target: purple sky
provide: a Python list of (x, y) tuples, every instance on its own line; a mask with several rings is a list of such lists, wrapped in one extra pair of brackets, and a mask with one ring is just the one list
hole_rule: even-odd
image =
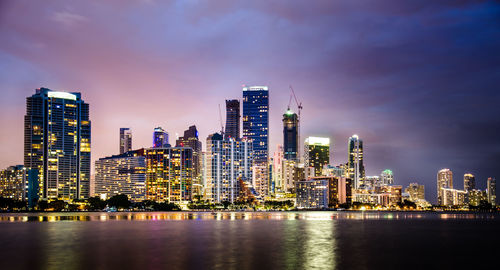
[(500, 3), (493, 1), (398, 1), (313, 1), (272, 1), (179, 1), (46, 1), (2, 0), (0, 4), (0, 86), (2, 93), (0, 101), (0, 168), (23, 163), (23, 119), (25, 112), (25, 98), (42, 86), (56, 90), (80, 91), (91, 107), (93, 160), (117, 153), (119, 127), (133, 128), (134, 148), (151, 146), (153, 127), (162, 126), (174, 137), (194, 123), (198, 128), (204, 145), (207, 134), (220, 130), (218, 107), (227, 98), (241, 98), (241, 84), (270, 86), (271, 154), (282, 139), (281, 118), (289, 99), (288, 85), (292, 84), (303, 103), (302, 138), (313, 135), (330, 137), (333, 141), (333, 163), (346, 162), (348, 136), (356, 133), (364, 140), (367, 174), (374, 175), (387, 168), (394, 170), (396, 184), (406, 185), (415, 181), (426, 184), (427, 199), (435, 201), (436, 172), (447, 166), (455, 172), (455, 187), (463, 188), (463, 174), (470, 171), (476, 174), (479, 188), (484, 188), (487, 176), (500, 177)]

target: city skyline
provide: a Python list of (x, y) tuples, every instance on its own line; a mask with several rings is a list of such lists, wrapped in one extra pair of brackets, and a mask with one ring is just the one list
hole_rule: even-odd
[[(126, 40), (113, 23), (102, 29), (97, 28), (106, 18), (90, 9), (66, 6), (43, 9), (38, 2), (23, 10), (23, 14), (37, 19), (36, 25), (11, 16), (24, 5), (2, 4), (0, 29), (5, 41), (0, 47), (2, 94), (1, 104), (0, 165), (1, 169), (23, 163), (23, 122), (25, 99), (35, 88), (44, 87), (60, 91), (81, 92), (90, 106), (92, 125), (92, 164), (99, 158), (117, 154), (117, 134), (120, 127), (130, 127), (134, 133), (134, 149), (150, 147), (152, 129), (159, 125), (169, 132), (172, 141), (190, 125), (199, 127), (201, 139), (219, 130), (218, 104), (224, 104), (225, 99), (241, 98), (241, 84), (270, 86), (270, 134), (269, 157), (281, 140), (282, 128), (281, 119), (286, 110), (289, 96), (288, 84), (292, 84), (304, 106), (302, 113), (300, 150), (307, 136), (330, 137), (334, 164), (347, 162), (347, 138), (357, 133), (363, 139), (366, 175), (377, 175), (387, 167), (394, 171), (395, 182), (404, 186), (412, 182), (426, 184), (426, 198), (436, 199), (435, 174), (441, 168), (450, 168), (458, 177), (470, 171), (475, 175), (477, 188), (485, 189), (487, 177), (498, 177), (499, 143), (497, 134), (500, 124), (494, 117), (499, 96), (493, 85), (498, 56), (492, 53), (499, 40), (468, 47), (458, 42), (469, 34), (468, 27), (481, 25), (479, 16), (498, 21), (498, 7), (492, 4), (442, 4), (441, 9), (457, 13), (449, 14), (432, 6), (427, 9), (431, 16), (420, 10), (421, 6), (403, 7), (396, 4), (386, 12), (371, 6), (367, 10), (376, 30), (384, 26), (378, 16), (390, 14), (396, 19), (411, 14), (418, 21), (435, 25), (437, 19), (449, 19), (450, 23), (429, 33), (409, 24), (390, 28), (387, 33), (396, 35), (393, 41), (364, 32), (365, 37), (343, 34), (348, 29), (333, 25), (336, 35), (320, 27), (315, 34), (338, 37), (332, 40), (308, 38), (307, 31), (325, 23), (311, 19), (321, 7), (305, 6), (312, 11), (294, 18), (294, 11), (304, 6), (286, 8), (278, 6), (269, 10), (257, 5), (250, 8), (255, 14), (242, 12), (241, 17), (258, 16), (257, 29), (267, 29), (261, 39), (269, 38), (268, 47), (261, 45), (248, 49), (244, 43), (260, 37), (258, 31), (248, 30), (248, 37), (243, 40), (228, 26), (226, 53), (210, 48), (206, 56), (200, 55), (198, 46), (182, 48), (183, 42), (208, 41), (212, 47), (220, 43), (200, 33), (210, 29), (209, 20), (221, 24), (229, 21), (245, 27), (250, 26), (230, 13), (237, 8), (215, 6), (206, 15), (198, 14), (202, 9), (186, 4), (177, 8), (197, 14), (190, 18), (171, 16), (187, 29), (199, 25), (202, 30), (170, 44), (160, 39), (161, 48), (147, 48), (145, 43), (133, 43), (131, 47), (117, 45), (118, 41)], [(339, 6), (334, 9), (325, 9), (318, 20), (326, 19), (332, 14), (355, 29), (361, 29), (359, 20), (350, 21), (338, 14), (339, 10), (352, 14), (356, 10), (349, 6)], [(430, 43), (437, 52), (412, 56), (413, 44), (419, 38)], [(158, 13), (142, 25), (132, 28), (139, 31), (147, 26), (166, 31), (165, 40), (174, 33), (160, 27), (162, 20)], [(318, 42), (319, 49), (332, 53), (333, 59), (319, 60), (320, 53), (300, 53), (312, 41)], [(172, 53), (178, 53), (179, 72), (168, 69), (169, 62), (161, 59), (170, 57)], [(133, 22), (136, 18), (130, 15), (130, 10), (138, 7), (130, 3), (117, 12)], [(490, 69), (487, 73), (450, 68), (465, 61), (475, 70)], [(487, 39), (498, 30), (484, 27), (477, 33)], [(305, 29), (278, 35), (280, 28), (287, 29), (300, 25)], [(364, 38), (380, 46), (348, 46), (364, 42)], [(398, 57), (407, 56), (408, 62), (395, 62), (388, 50)], [(235, 61), (224, 60), (214, 68), (212, 64), (227, 55), (233, 57)], [(464, 13), (475, 15), (467, 23), (458, 18)], [(346, 59), (340, 56), (348, 50), (359, 57)], [(95, 41), (82, 40), (78, 33), (96, 37)], [(439, 42), (447, 42), (450, 53), (444, 52)], [(416, 31), (416, 37), (406, 36), (404, 29)], [(154, 4), (138, 6), (149, 12)], [(137, 68), (123, 67), (134, 62), (140, 63)], [(99, 74), (101, 63), (109, 73)], [(51, 38), (61, 42), (75, 45), (63, 47)], [(457, 181), (453, 188), (462, 188), (462, 181)], [(146, 42), (155, 39), (144, 32)], [(152, 49), (153, 54), (144, 54), (143, 49)], [(112, 4), (102, 4), (104, 8), (113, 8)], [(295, 33), (307, 41), (296, 40)], [(91, 52), (99, 44), (103, 49)], [(417, 58), (422, 58), (429, 63), (418, 62)], [(55, 35), (47, 29), (58, 29)], [(215, 30), (209, 36), (221, 35)], [(146, 72), (156, 68), (162, 72)], [(118, 47), (104, 46), (110, 42)], [(188, 82), (192, 75), (196, 82)], [(71, 42), (64, 38), (67, 33)], [(444, 82), (436, 77), (447, 78)], [(383, 62), (382, 56), (390, 58)]]

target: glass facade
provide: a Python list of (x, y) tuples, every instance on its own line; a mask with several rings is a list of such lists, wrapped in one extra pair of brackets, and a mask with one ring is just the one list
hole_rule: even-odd
[(236, 140), (240, 139), (240, 101), (238, 100), (226, 100), (226, 123), (224, 137), (225, 139), (232, 138)]
[(36, 93), (27, 99), (27, 109), (25, 117), (25, 138), (24, 164), (27, 170), (38, 170), (38, 183), (36, 188), (41, 199), (60, 199), (68, 201), (88, 198), (90, 190), (91, 124), (89, 117), (89, 105), (82, 100), (80, 93), (57, 92), (46, 88), (36, 89)]
[(305, 167), (314, 167), (315, 175), (318, 176), (322, 175), (323, 167), (329, 164), (330, 158), (330, 138), (312, 137), (306, 138), (304, 146), (305, 146), (304, 158), (305, 160)]
[(132, 150), (132, 133), (130, 129), (131, 128), (120, 128), (120, 154), (122, 154)]
[(188, 127), (188, 130), (184, 130), (184, 135), (176, 141), (176, 147), (190, 147), (193, 151), (193, 195), (202, 195), (202, 179), (201, 181), (202, 173), (202, 143), (199, 139), (198, 134), (199, 136), (197, 129), (195, 125)]
[(363, 141), (356, 135), (354, 135), (349, 138), (348, 145), (348, 153), (347, 174), (348, 178), (352, 179), (354, 188), (358, 188), (363, 183), (365, 176), (365, 170), (363, 158), (364, 153), (363, 150)]
[(170, 147), (169, 140), (169, 135), (163, 128), (159, 127), (158, 127), (154, 129), (153, 136), (153, 148)]
[(269, 125), (269, 103), (268, 86), (253, 86), (249, 87), (243, 87), (243, 136), (253, 140), (254, 160), (255, 162), (261, 164), (268, 164)]
[(283, 116), (283, 135), (284, 143), (283, 141), (284, 151), (284, 158), (289, 160), (293, 160), (297, 159), (298, 153), (298, 126), (299, 122), (297, 114), (292, 112), (291, 110), (287, 110), (287, 112)]

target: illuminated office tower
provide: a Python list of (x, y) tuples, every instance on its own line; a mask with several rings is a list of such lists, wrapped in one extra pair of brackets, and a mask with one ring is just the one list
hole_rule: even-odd
[(470, 191), (474, 189), (475, 189), (475, 177), (474, 175), (470, 173), (466, 173), (465, 175), (464, 173), (464, 190), (466, 191)]
[(449, 169), (443, 169), (438, 172), (437, 177), (437, 193), (438, 205), (443, 205), (444, 201), (443, 196), (444, 196), (443, 191), (444, 188), (451, 189), (453, 188), (453, 174), (451, 170)]
[(297, 114), (288, 109), (284, 115), (283, 113), (283, 135), (284, 143), (283, 141), (284, 151), (284, 158), (290, 160), (296, 160), (298, 152), (298, 126), (299, 122)]
[(145, 149), (146, 165), (146, 199), (161, 202), (169, 202), (185, 204), (192, 200), (193, 163), (192, 161), (193, 155), (193, 150), (188, 147), (168, 147), (164, 148), (153, 148)]
[(27, 111), (25, 116), (24, 151), (24, 164), (27, 170), (36, 170), (38, 174), (37, 184), (33, 186), (40, 199), (61, 199), (67, 201), (88, 198), (90, 190), (91, 124), (89, 117), (89, 105), (82, 100), (80, 93), (73, 93), (53, 91), (46, 88), (41, 88), (36, 90), (35, 94), (27, 98)]
[(392, 171), (388, 169), (387, 169), (383, 171), (380, 176), (380, 179), (383, 185), (393, 185), (394, 183), (394, 176)]
[(231, 139), (224, 140), (221, 134), (216, 133), (208, 136), (206, 148), (206, 167), (204, 170), (206, 175), (205, 182), (205, 196), (207, 200), (216, 203), (220, 203), (224, 201), (233, 202), (237, 201), (241, 190), (240, 182), (251, 189), (252, 181), (252, 173), (253, 159), (252, 142), (246, 139), (238, 140)]
[(487, 180), (487, 196), (488, 204), (489, 202), (492, 206), (496, 206), (496, 179), (491, 177), (490, 176)]
[(176, 141), (176, 147), (190, 147), (193, 151), (193, 195), (202, 195), (202, 179), (201, 181), (202, 175), (202, 143), (199, 139), (199, 134), (195, 125), (188, 127), (188, 130), (184, 130), (184, 135)]
[(124, 153), (132, 150), (132, 133), (130, 129), (131, 128), (120, 128), (120, 154), (122, 154)]
[(169, 134), (163, 128), (159, 127), (158, 127), (154, 129), (153, 138), (153, 148), (170, 147), (169, 140)]
[(347, 174), (349, 178), (353, 180), (353, 188), (358, 188), (364, 180), (365, 176), (365, 171), (363, 159), (363, 142), (357, 135), (353, 135), (353, 136), (349, 138), (348, 147), (348, 157), (347, 170), (348, 168)]
[(236, 99), (232, 100), (226, 100), (226, 124), (224, 136), (225, 139), (232, 138), (236, 140), (240, 139), (240, 101)]
[(243, 87), (243, 137), (253, 140), (254, 162), (260, 164), (268, 164), (269, 124), (269, 103), (268, 86), (254, 86), (246, 87)]
[(284, 154), (283, 147), (282, 145), (278, 145), (276, 150), (274, 153), (272, 161), (273, 161), (272, 172), (272, 181), (274, 184), (274, 191), (278, 193), (284, 192), (285, 188), (285, 187), (283, 179), (283, 166)]
[(11, 166), (5, 169), (0, 171), (0, 197), (13, 199), (21, 201), (26, 200), (27, 190), (27, 171), (23, 165), (17, 165), (15, 166)]
[(129, 151), (122, 154), (103, 158), (101, 158), (95, 162), (95, 189), (94, 194), (103, 198), (109, 198), (115, 195), (126, 194), (131, 201), (138, 202), (145, 200), (146, 180), (146, 163), (144, 153), (144, 149), (139, 149), (141, 150)]
[(318, 176), (322, 175), (323, 167), (329, 164), (330, 160), (330, 138), (314, 137), (309, 137), (305, 139), (304, 148), (305, 148), (304, 155), (304, 159), (305, 167), (314, 167), (315, 175)]
[(408, 187), (405, 189), (405, 193), (408, 193), (409, 195), (410, 201), (415, 202), (419, 201), (420, 200), (425, 200), (425, 189), (424, 185), (420, 185), (417, 183), (410, 183)]

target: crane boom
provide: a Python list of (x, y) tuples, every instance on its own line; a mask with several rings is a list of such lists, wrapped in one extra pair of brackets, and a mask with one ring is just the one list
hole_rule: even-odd
[(298, 132), (296, 133), (298, 133), (297, 137), (298, 143), (297, 155), (298, 155), (300, 161), (301, 156), (300, 155), (300, 149), (301, 149), (300, 145), (301, 141), (300, 140), (300, 133), (301, 117), (301, 110), (303, 109), (302, 104), (302, 102), (299, 102), (297, 98), (294, 90), (291, 84), (289, 87), (292, 93), (290, 98), (289, 107), (290, 105), (292, 96), (292, 94), (298, 109), (298, 128), (297, 126)]
[(219, 115), (221, 127), (221, 135), (224, 136), (224, 129), (222, 117), (221, 108), (220, 104), (218, 104), (219, 108)]

